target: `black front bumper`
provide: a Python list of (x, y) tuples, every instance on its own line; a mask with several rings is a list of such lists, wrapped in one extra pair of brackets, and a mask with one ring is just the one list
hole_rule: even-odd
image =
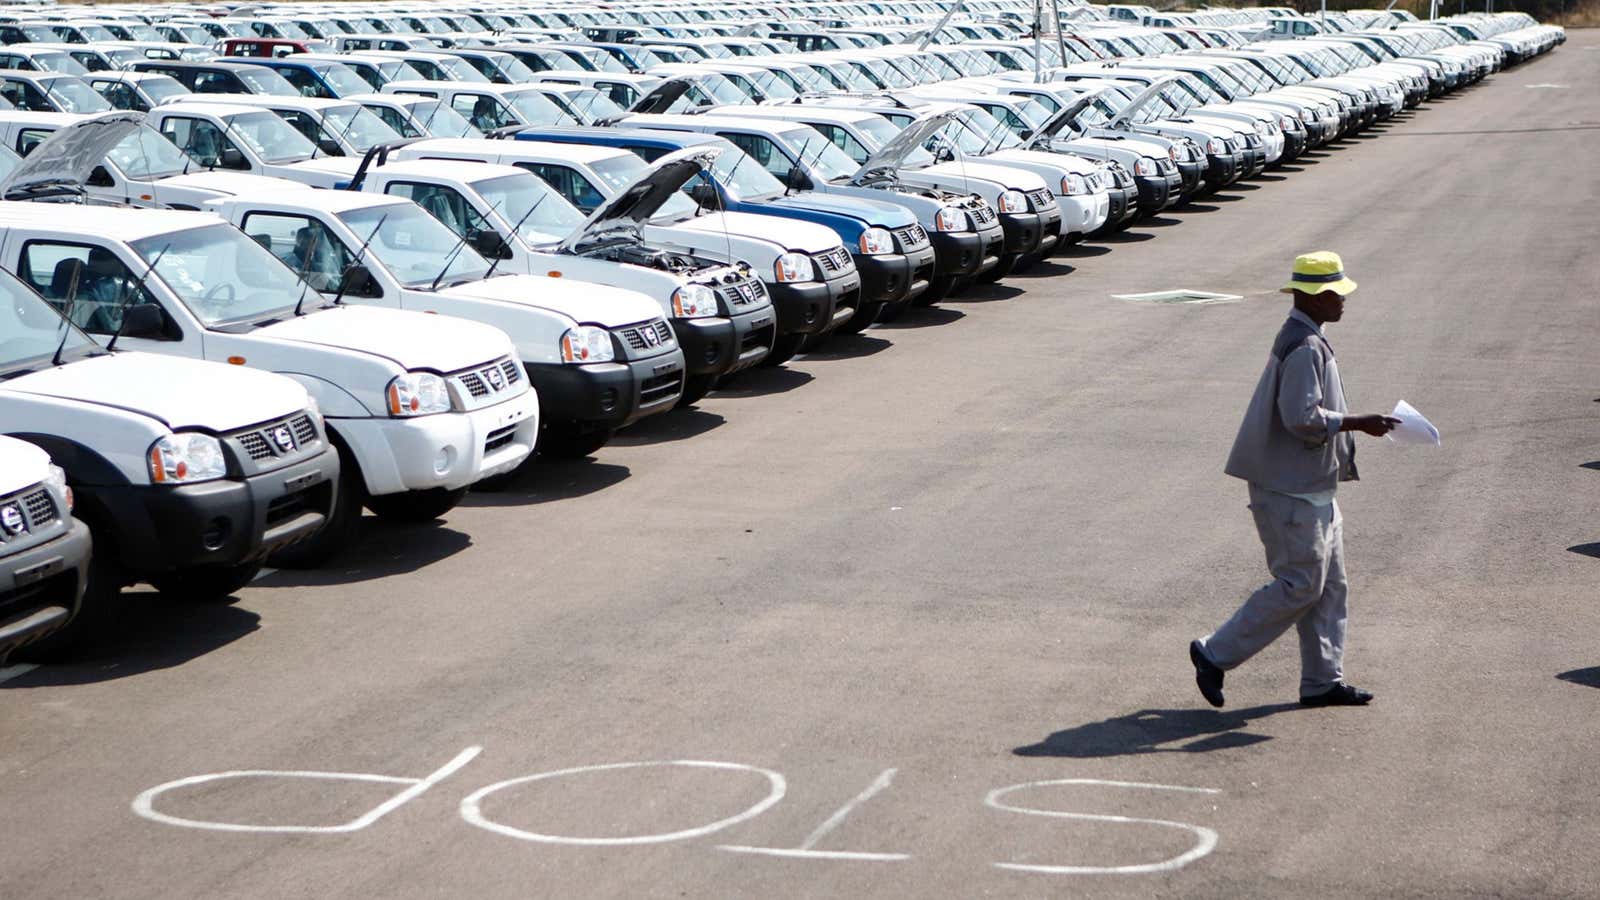
[(819, 334), (828, 332), (848, 321), (860, 301), (862, 281), (860, 275), (853, 271), (829, 281), (818, 281), (782, 283), (770, 282), (766, 284), (776, 314), (778, 334)]
[(671, 410), (681, 396), (685, 371), (685, 353), (676, 349), (644, 359), (581, 364), (527, 363), (525, 367), (531, 383), (539, 394), (542, 419), (548, 422), (578, 422), (613, 429), (620, 428), (645, 416)]
[(862, 302), (897, 303), (915, 298), (926, 290), (934, 273), (936, 253), (932, 244), (903, 253), (855, 256), (857, 271), (860, 278)]
[(81, 521), (74, 521), (68, 531), (45, 543), (0, 559), (0, 661), (19, 646), (41, 638), (67, 624), (80, 607), (92, 545), (89, 531)]
[(1204, 185), (1205, 164), (1197, 160), (1176, 163), (1181, 181), (1180, 193), (1183, 199), (1187, 199), (1197, 193)]
[(1042, 219), (1037, 213), (1000, 213), (999, 218), (1005, 238), (1003, 252), (1007, 255), (1024, 255), (1032, 253), (1039, 249), (1042, 236)]
[(690, 374), (722, 375), (742, 370), (760, 362), (771, 349), (776, 333), (776, 318), (771, 306), (732, 317), (712, 317), (688, 319), (676, 318), (669, 320), (683, 354), (685, 369)]
[(1153, 215), (1179, 202), (1182, 198), (1182, 176), (1175, 172), (1166, 175), (1144, 176), (1136, 176), (1139, 200), (1139, 209), (1142, 215)]
[(1241, 175), (1242, 154), (1208, 154), (1205, 175), (1204, 191), (1210, 193), (1236, 181)]
[(1042, 256), (1047, 255), (1056, 248), (1061, 239), (1060, 232), (1061, 228), (1062, 214), (1058, 204), (1054, 204), (1049, 208), (1036, 212), (1040, 219), (1040, 239), (1037, 249), (1038, 255)]
[(330, 447), (314, 457), (244, 479), (231, 478), (186, 485), (116, 486), (79, 486), (84, 508), (100, 507), (108, 518), (101, 526), (114, 530), (108, 545), (114, 546), (121, 566), (137, 579), (200, 566), (232, 566), (258, 560), (317, 532), (332, 506), (339, 469), (338, 454)]

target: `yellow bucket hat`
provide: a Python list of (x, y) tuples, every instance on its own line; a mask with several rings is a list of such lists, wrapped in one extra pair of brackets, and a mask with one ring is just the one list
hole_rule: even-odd
[(1280, 291), (1284, 293), (1292, 293), (1297, 290), (1310, 294), (1315, 294), (1330, 290), (1342, 295), (1348, 295), (1357, 289), (1357, 283), (1345, 276), (1342, 258), (1336, 253), (1329, 251), (1316, 251), (1299, 256), (1295, 259), (1291, 279)]

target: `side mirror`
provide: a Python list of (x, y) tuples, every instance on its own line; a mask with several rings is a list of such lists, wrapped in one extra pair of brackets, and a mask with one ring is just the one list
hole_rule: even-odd
[(510, 248), (500, 234), (493, 230), (482, 230), (470, 233), (469, 244), (481, 255), (489, 259), (509, 259), (512, 255)]
[(120, 331), (123, 337), (133, 338), (162, 339), (165, 335), (165, 318), (160, 306), (153, 304), (135, 304), (124, 309)]
[(790, 190), (797, 191), (811, 190), (814, 186), (812, 180), (797, 166), (792, 166), (787, 173), (785, 181), (786, 185)]
[(324, 137), (317, 140), (316, 145), (319, 151), (323, 154), (329, 156), (341, 156), (345, 155), (344, 150), (336, 140), (330, 137)]
[(372, 297), (380, 296), (381, 292), (370, 270), (364, 265), (356, 264), (347, 268), (344, 272), (339, 292), (347, 296)]
[(948, 144), (942, 142), (935, 146), (933, 152), (934, 157), (937, 162), (951, 162), (956, 158), (952, 147)]
[(114, 187), (115, 182), (112, 177), (104, 166), (95, 166), (86, 180), (87, 186), (100, 187)]
[(720, 204), (720, 197), (714, 186), (706, 182), (702, 181), (690, 187), (690, 198), (702, 209), (711, 210), (719, 208)]
[(250, 165), (241, 151), (234, 147), (227, 147), (222, 150), (219, 158), (215, 165), (225, 169), (248, 170)]

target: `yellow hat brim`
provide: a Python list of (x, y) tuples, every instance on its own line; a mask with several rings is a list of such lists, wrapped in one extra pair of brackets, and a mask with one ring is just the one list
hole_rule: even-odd
[(1345, 278), (1338, 281), (1325, 283), (1305, 283), (1292, 280), (1279, 291), (1288, 294), (1298, 291), (1313, 295), (1326, 291), (1332, 291), (1346, 297), (1357, 289), (1357, 283), (1349, 278)]

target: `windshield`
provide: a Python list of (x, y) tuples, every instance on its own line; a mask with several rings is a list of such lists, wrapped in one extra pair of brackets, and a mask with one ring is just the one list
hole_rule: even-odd
[(741, 105), (749, 102), (749, 97), (724, 76), (718, 73), (695, 74), (696, 84), (713, 98), (717, 103), (725, 105)]
[(348, 67), (342, 64), (330, 64), (317, 67), (316, 71), (338, 96), (347, 96), (354, 93), (369, 92), (371, 85)]
[(449, 76), (451, 80), (479, 83), (488, 83), (489, 79), (464, 60), (456, 57), (441, 56), (437, 58), (428, 57), (427, 61), (435, 65)]
[(11, 377), (48, 365), (65, 335), (62, 360), (72, 360), (98, 349), (98, 345), (75, 326), (68, 323), (54, 307), (8, 272), (0, 272), (0, 377)]
[(169, 99), (192, 93), (175, 79), (164, 75), (151, 75), (142, 79), (137, 83), (139, 88), (148, 96), (152, 105), (158, 105)]
[(510, 82), (517, 85), (534, 79), (534, 71), (516, 57), (509, 54), (497, 55), (494, 59), (499, 68), (509, 78)]
[(31, 55), (31, 59), (40, 69), (74, 75), (82, 75), (87, 74), (88, 70), (82, 63), (65, 53), (57, 52), (36, 52)]
[(751, 79), (768, 99), (793, 99), (799, 95), (793, 87), (770, 72), (761, 70), (752, 70), (740, 73)]
[(229, 135), (237, 138), (247, 145), (267, 163), (290, 162), (310, 158), (315, 152), (314, 146), (298, 131), (273, 112), (264, 110), (259, 112), (243, 113), (226, 119)]
[(243, 65), (233, 73), (254, 93), (271, 95), (300, 97), (300, 91), (277, 72), (263, 66), (250, 66), (246, 69)]
[(370, 149), (377, 144), (398, 140), (401, 136), (370, 111), (358, 104), (345, 107), (337, 107), (326, 110), (323, 126), (325, 130), (339, 140), (362, 152)]
[(272, 253), (231, 225), (219, 223), (133, 241), (130, 245), (147, 264), (154, 263), (154, 272), (207, 328), (290, 314), (307, 286)]
[(63, 76), (46, 81), (47, 93), (65, 112), (76, 113), (90, 113), (108, 111), (114, 108), (86, 82), (74, 76)]
[(141, 125), (138, 130), (124, 138), (107, 154), (109, 161), (128, 178), (139, 180), (150, 180), (182, 173), (190, 162), (187, 156), (172, 143), (148, 125)]
[[(605, 196), (608, 200), (640, 178), (650, 167), (632, 153), (599, 160), (590, 167), (603, 184)], [(698, 210), (697, 205), (681, 193), (675, 193), (657, 212), (656, 219), (676, 221), (694, 215)]]
[(526, 123), (540, 125), (574, 124), (557, 104), (537, 89), (529, 89), (505, 95), (505, 97)]
[(762, 200), (782, 194), (785, 186), (765, 168), (751, 159), (747, 154), (735, 147), (728, 146), (712, 165), (712, 174), (717, 183), (739, 200)]
[(584, 89), (584, 90), (568, 92), (563, 95), (570, 109), (578, 119), (586, 124), (592, 124), (601, 119), (623, 115), (626, 111), (607, 96), (596, 89)]
[(89, 42), (118, 41), (118, 36), (103, 26), (86, 24), (75, 26)]
[[(406, 288), (430, 287), (437, 277), (440, 287), (483, 279), (491, 265), (471, 248), (467, 246), (446, 226), (414, 204), (408, 202), (352, 210), (339, 214), (339, 218), (352, 230), (359, 241), (366, 243), (371, 236), (366, 253), (377, 258)], [(447, 259), (452, 259), (441, 278), (441, 270)]]
[(484, 133), (442, 100), (426, 99), (410, 106), (411, 112), (423, 130), (433, 137), (455, 137), (482, 138)]
[(777, 135), (796, 160), (802, 162), (804, 167), (819, 174), (822, 180), (831, 181), (853, 175), (859, 168), (859, 164), (835, 144), (816, 129), (807, 127), (787, 129)]
[(530, 173), (496, 177), (471, 184), (486, 205), (517, 230), (518, 236), (531, 245), (551, 244), (559, 241), (583, 224), (586, 217), (539, 177)]

